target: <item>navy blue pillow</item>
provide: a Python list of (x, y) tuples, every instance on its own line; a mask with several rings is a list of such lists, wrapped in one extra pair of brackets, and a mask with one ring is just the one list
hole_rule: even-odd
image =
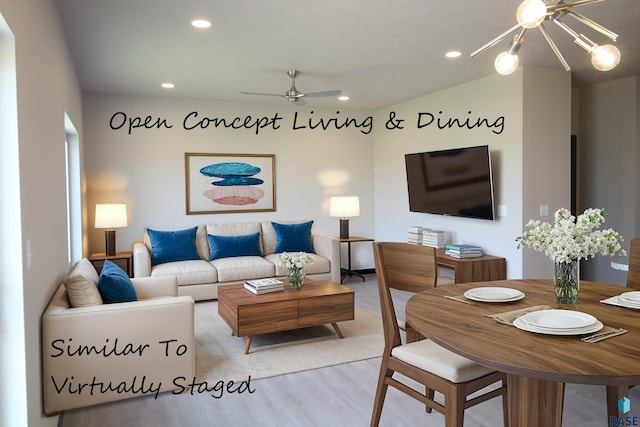
[(117, 265), (109, 260), (105, 260), (99, 277), (98, 290), (102, 298), (104, 303), (115, 303), (137, 301), (137, 295), (134, 287), (128, 275)]
[(262, 253), (260, 245), (260, 232), (246, 235), (222, 236), (209, 234), (208, 239), (211, 251), (210, 260), (229, 257), (248, 256), (262, 256)]
[(189, 229), (174, 231), (160, 231), (149, 229), (147, 231), (151, 243), (152, 253), (152, 257), (151, 261), (152, 265), (176, 261), (195, 260), (200, 260), (196, 245), (196, 240), (197, 226)]
[(312, 220), (307, 222), (298, 224), (282, 224), (271, 222), (276, 234), (276, 242), (275, 253), (286, 252), (298, 252), (315, 253), (312, 243), (311, 234)]

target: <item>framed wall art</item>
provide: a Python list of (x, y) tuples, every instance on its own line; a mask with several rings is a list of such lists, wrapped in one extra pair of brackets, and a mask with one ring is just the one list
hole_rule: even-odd
[(276, 211), (275, 193), (275, 154), (229, 154), (185, 153), (186, 193), (186, 215), (203, 214), (257, 212)]

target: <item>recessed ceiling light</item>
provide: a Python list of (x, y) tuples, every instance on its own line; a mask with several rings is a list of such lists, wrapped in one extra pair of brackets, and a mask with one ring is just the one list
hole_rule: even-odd
[(450, 52), (446, 52), (445, 55), (448, 58), (456, 58), (461, 56), (461, 52), (459, 51), (448, 51)]
[(211, 22), (207, 20), (201, 19), (196, 19), (192, 21), (191, 20), (191, 25), (196, 28), (202, 29), (206, 29), (211, 27)]
[(175, 87), (175, 85), (174, 84), (169, 82), (164, 82), (166, 83), (162, 83), (161, 86), (166, 89), (171, 89)]
[(338, 99), (341, 101), (347, 101), (349, 100), (349, 96), (344, 95), (340, 95)]

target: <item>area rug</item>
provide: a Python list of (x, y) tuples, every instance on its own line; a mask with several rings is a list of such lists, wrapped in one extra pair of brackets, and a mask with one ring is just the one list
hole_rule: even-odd
[(217, 301), (195, 303), (196, 376), (199, 381), (246, 381), (249, 376), (253, 380), (373, 358), (381, 356), (384, 345), (381, 319), (364, 310), (355, 309), (355, 320), (337, 323), (344, 337), (340, 339), (330, 324), (282, 332), (254, 336), (249, 354), (244, 354), (246, 337), (232, 336), (230, 328), (218, 314)]

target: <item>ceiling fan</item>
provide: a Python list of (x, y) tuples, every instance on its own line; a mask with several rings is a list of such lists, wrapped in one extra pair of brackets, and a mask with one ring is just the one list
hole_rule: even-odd
[(246, 92), (240, 91), (239, 93), (251, 95), (272, 96), (283, 97), (292, 102), (296, 102), (305, 97), (323, 97), (338, 96), (343, 92), (340, 90), (333, 90), (313, 92), (300, 92), (295, 85), (295, 79), (300, 75), (300, 71), (294, 70), (288, 70), (287, 73), (292, 81), (291, 88), (283, 94), (272, 94), (264, 93)]

